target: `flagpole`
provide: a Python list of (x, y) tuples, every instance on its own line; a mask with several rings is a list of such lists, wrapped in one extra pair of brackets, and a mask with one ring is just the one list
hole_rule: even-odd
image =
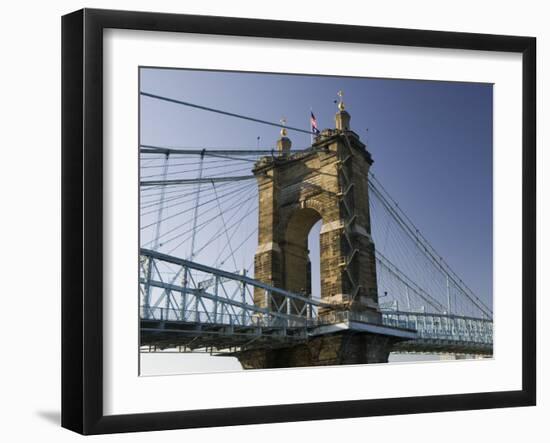
[(312, 108), (310, 105), (310, 115), (308, 120), (309, 120), (310, 129), (311, 135), (310, 133), (310, 138), (311, 146), (312, 146), (314, 142), (313, 135), (312, 124), (311, 120), (313, 112), (312, 113)]

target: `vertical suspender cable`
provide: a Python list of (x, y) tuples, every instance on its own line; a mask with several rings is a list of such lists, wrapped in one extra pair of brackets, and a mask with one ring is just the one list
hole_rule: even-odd
[[(203, 166), (204, 156), (205, 150), (203, 149), (201, 153), (200, 161), (199, 166), (197, 187), (195, 204), (193, 216), (192, 233), (190, 250), (188, 259), (193, 260), (196, 236), (196, 230), (198, 215), (200, 199), (201, 183), (203, 170)], [(186, 309), (186, 293), (185, 290), (182, 294), (182, 318), (185, 320), (184, 314)], [(188, 283), (189, 279), (189, 270), (187, 267), (184, 274), (183, 287), (187, 288)], [(196, 305), (198, 305), (198, 299), (196, 296), (195, 299)], [(197, 317), (199, 312), (196, 312)]]
[[(163, 207), (164, 205), (165, 191), (166, 187), (162, 187), (161, 191), (159, 208), (158, 210), (155, 236), (153, 240), (153, 250), (157, 250), (159, 246), (160, 228), (161, 228)], [(149, 319), (150, 313), (151, 285), (148, 283), (145, 291), (144, 303), (145, 317)], [(164, 181), (166, 179), (169, 157), (169, 151), (165, 155), (162, 175)], [(147, 281), (150, 282), (152, 270), (152, 259), (149, 257), (147, 265)], [(166, 308), (169, 308), (169, 293), (166, 293), (167, 299)]]
[[(162, 221), (162, 216), (164, 208), (164, 204), (166, 187), (164, 185), (161, 189), (158, 212), (157, 217), (157, 221), (154, 240), (152, 249), (157, 250), (159, 246), (159, 240), (160, 232)], [(165, 181), (167, 174), (169, 159), (169, 153), (166, 153), (163, 166), (162, 175), (162, 180)]]

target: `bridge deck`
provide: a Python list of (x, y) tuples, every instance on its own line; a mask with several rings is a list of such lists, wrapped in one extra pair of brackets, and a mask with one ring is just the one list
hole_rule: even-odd
[(263, 326), (218, 323), (214, 324), (208, 324), (191, 321), (142, 320), (140, 329), (141, 333), (141, 345), (149, 346), (153, 345), (162, 348), (170, 348), (182, 346), (191, 351), (198, 349), (209, 348), (218, 352), (240, 348), (263, 348), (267, 347), (271, 348), (284, 347), (306, 341), (307, 337), (306, 332), (303, 327), (291, 327), (287, 328)]
[[(247, 349), (272, 349), (296, 345), (316, 336), (347, 330), (397, 337), (395, 349), (410, 352), (492, 354), (492, 320), (428, 312), (402, 312), (395, 309), (382, 310), (381, 323), (376, 324), (359, 312), (344, 310), (325, 302), (268, 285), (247, 276), (224, 271), (154, 251), (142, 249), (142, 275), (140, 279), (140, 286), (144, 302), (140, 314), (141, 344), (167, 348), (182, 346), (189, 350), (208, 349), (212, 352), (224, 353)], [(169, 281), (164, 280), (157, 266), (161, 264), (172, 266), (175, 274)], [(265, 294), (266, 308), (254, 305), (253, 290), (259, 290)], [(183, 284), (177, 282), (178, 276), (183, 276)], [(319, 316), (321, 308), (325, 313)]]
[[(488, 340), (488, 335), (477, 331), (476, 335), (469, 330), (461, 330), (462, 334), (457, 332), (455, 323), (465, 323), (479, 320), (462, 318), (451, 319), (440, 316), (412, 313), (384, 313), (382, 325), (365, 322), (355, 313), (343, 311), (336, 315), (332, 322), (323, 322), (317, 319), (302, 323), (286, 324), (281, 323), (267, 324), (259, 322), (236, 323), (220, 322), (215, 323), (203, 322), (200, 315), (192, 315), (186, 321), (158, 318), (141, 319), (141, 346), (154, 346), (162, 349), (166, 348), (183, 347), (189, 351), (208, 349), (216, 353), (233, 352), (244, 349), (273, 349), (292, 346), (305, 342), (311, 337), (338, 333), (347, 330), (392, 336), (400, 339), (394, 344), (393, 351), (428, 353), (456, 353), (480, 355), (492, 355), (492, 340)], [(434, 324), (434, 318), (447, 322), (442, 329), (433, 329), (420, 328), (419, 325)]]

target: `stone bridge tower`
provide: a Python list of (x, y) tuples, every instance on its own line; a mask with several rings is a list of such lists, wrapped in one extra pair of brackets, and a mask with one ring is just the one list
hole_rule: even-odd
[[(372, 240), (369, 207), (368, 172), (373, 160), (356, 133), (350, 130), (350, 116), (341, 100), (335, 119), (335, 129), (323, 130), (309, 149), (291, 154), (291, 143), (284, 128), (277, 143), (277, 155), (260, 158), (253, 170), (259, 186), (259, 210), (258, 247), (255, 257), (255, 278), (268, 284), (310, 297), (308, 235), (311, 228), (318, 220), (322, 220), (320, 239), (320, 275), (321, 301), (330, 303), (333, 307), (320, 310), (319, 317), (333, 323), (339, 311), (348, 311), (360, 316), (362, 322), (381, 324), (378, 300), (374, 244)], [(245, 368), (300, 366), (331, 364), (376, 362), (387, 361), (389, 350), (387, 337), (369, 334), (346, 333), (310, 340), (307, 345), (292, 349), (261, 351), (246, 351), (238, 357)], [(268, 308), (264, 292), (258, 289), (253, 296), (256, 305)]]

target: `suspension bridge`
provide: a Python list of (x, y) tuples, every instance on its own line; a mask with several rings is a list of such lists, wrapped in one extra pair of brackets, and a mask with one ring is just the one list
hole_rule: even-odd
[[(372, 161), (366, 147), (349, 127), (349, 116), (340, 100), (335, 128), (313, 133), (311, 146), (293, 150), (286, 131), (307, 131), (254, 118), (142, 92), (142, 99), (164, 101), (173, 106), (186, 106), (280, 127), (282, 135), (274, 148), (228, 148), (140, 145), (140, 332), (142, 352), (173, 347), (183, 352), (208, 352), (214, 355), (237, 355), (245, 367), (293, 366), (334, 363), (337, 354), (340, 363), (385, 361), (389, 352), (493, 355), (492, 309), (463, 282), (394, 200), (370, 168)], [(321, 229), (317, 245), (308, 245), (308, 234), (316, 227)], [(323, 360), (324, 349), (334, 349), (337, 353)], [(319, 266), (321, 276), (312, 271)], [(274, 354), (278, 363), (268, 360)]]

